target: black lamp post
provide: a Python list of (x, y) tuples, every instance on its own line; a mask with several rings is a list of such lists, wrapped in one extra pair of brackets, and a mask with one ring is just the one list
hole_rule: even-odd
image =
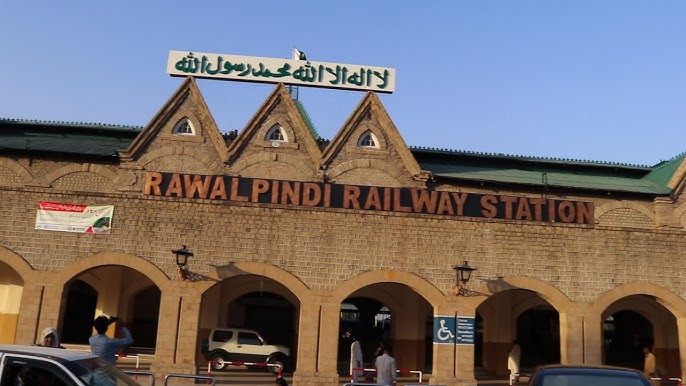
[(181, 249), (174, 250), (170, 251), (175, 255), (176, 261), (178, 268), (178, 272), (182, 280), (186, 280), (187, 276), (186, 273), (187, 261), (189, 257), (193, 257), (194, 253), (187, 249), (185, 244)]
[(468, 261), (464, 260), (462, 265), (456, 265), (452, 267), (456, 272), (456, 287), (459, 286), (457, 293), (459, 295), (462, 288), (470, 279), (472, 271), (478, 270), (475, 267), (469, 266)]

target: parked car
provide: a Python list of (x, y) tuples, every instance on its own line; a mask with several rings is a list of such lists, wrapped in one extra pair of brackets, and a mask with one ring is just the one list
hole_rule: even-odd
[(652, 381), (642, 373), (634, 369), (606, 366), (596, 366), (552, 365), (545, 365), (535, 369), (529, 380), (528, 386), (641, 386), (653, 386)]
[(133, 386), (140, 385), (127, 375), (98, 356), (82, 351), (36, 346), (8, 345), (0, 345), (0, 385), (16, 385), (39, 386), (43, 385), (60, 386), (119, 386), (126, 385)]
[[(240, 328), (235, 328), (227, 327), (225, 328), (216, 328), (212, 330), (203, 350), (206, 359), (210, 361), (211, 365), (214, 370), (220, 370), (224, 369), (232, 362), (263, 363), (274, 365), (280, 365), (283, 372), (287, 372), (291, 371), (292, 361), (289, 348), (279, 345), (270, 345), (265, 340), (256, 330)], [(278, 369), (274, 366), (267, 368), (273, 373), (278, 373)], [(253, 364), (248, 367), (255, 367)]]

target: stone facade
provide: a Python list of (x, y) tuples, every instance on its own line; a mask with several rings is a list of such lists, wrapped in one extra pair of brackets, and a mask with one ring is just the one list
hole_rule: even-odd
[[(506, 374), (508, 344), (517, 336), (517, 318), (532, 308), (555, 310), (561, 363), (605, 363), (603, 322), (618, 311), (630, 310), (645, 317), (652, 326), (657, 363), (664, 373), (681, 376), (686, 369), (686, 293), (680, 248), (685, 241), (686, 206), (679, 194), (684, 172), (682, 166), (669, 181), (675, 193), (671, 197), (639, 195), (618, 197), (572, 189), (552, 193), (531, 187), (503, 186), (434, 179), (429, 171), (422, 170), (374, 93), (367, 94), (333, 140), (321, 148), (284, 86), (278, 86), (234, 141), (223, 139), (193, 79), (188, 78), (114, 163), (52, 157), (0, 156), (0, 231), (4, 236), (0, 250), (0, 312), (0, 341), (31, 344), (44, 326), (64, 327), (67, 290), (76, 278), (98, 290), (97, 312), (134, 318), (133, 296), (151, 285), (159, 290), (159, 310), (153, 371), (162, 374), (168, 371), (194, 373), (203, 363), (197, 348), (209, 329), (232, 319), (225, 304), (248, 292), (264, 290), (280, 294), (294, 305), (297, 352), (296, 386), (332, 384), (338, 380), (339, 321), (341, 304), (351, 297), (375, 298), (392, 311), (392, 339), (400, 368), (429, 368), (432, 383), (451, 385), (474, 384), (475, 345), (426, 344), (426, 323), (432, 316), (456, 315), (483, 319), (481, 366), (494, 374)], [(592, 202), (595, 208), (593, 224), (573, 224), (335, 208), (143, 194), (149, 172), (373, 186)], [(36, 208), (39, 201), (115, 206), (110, 234), (84, 234), (34, 230)], [(180, 277), (170, 252), (184, 244), (193, 250), (187, 281)], [(478, 269), (464, 291), (456, 294), (454, 265), (466, 260)], [(288, 140), (276, 146), (265, 137), (272, 127), (280, 126)], [(192, 124), (194, 135), (174, 134), (174, 127), (185, 118)], [(359, 148), (358, 139), (368, 132), (378, 141), (377, 148)]]

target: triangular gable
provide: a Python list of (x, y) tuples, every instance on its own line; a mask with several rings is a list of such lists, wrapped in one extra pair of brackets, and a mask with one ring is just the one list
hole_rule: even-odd
[[(288, 142), (298, 144), (298, 149), (303, 149), (308, 155), (314, 168), (318, 168), (321, 157), (321, 153), (309, 125), (301, 114), (301, 110), (297, 105), (284, 85), (280, 83), (269, 96), (229, 147), (228, 154), (228, 163), (234, 163), (251, 144), (261, 144), (266, 141), (259, 134), (270, 128), (264, 126), (277, 124), (292, 131), (295, 137)], [(277, 116), (273, 112), (280, 107), (282, 113)]]
[[(125, 151), (119, 153), (123, 162), (130, 162), (141, 157), (144, 150), (162, 133), (167, 138), (171, 138), (171, 130), (168, 126), (185, 117), (197, 123), (193, 126), (196, 131), (195, 138), (188, 138), (178, 137), (177, 139), (186, 143), (191, 142), (205, 142), (206, 138), (211, 142), (222, 162), (227, 162), (227, 147), (203, 97), (193, 77), (188, 77), (180, 86)], [(162, 132), (167, 128), (169, 132)]]
[[(376, 94), (372, 92), (368, 92), (361, 101), (337, 134), (328, 145), (322, 154), (323, 164), (328, 167), (344, 152), (354, 152), (358, 147), (358, 138), (361, 133), (370, 131), (376, 136), (383, 139), (383, 145), (378, 150), (374, 149), (373, 152), (380, 152), (397, 157), (394, 161), (396, 165), (398, 160), (410, 178), (417, 180), (424, 180), (428, 177), (428, 173), (422, 170), (404, 141)], [(367, 123), (372, 121), (379, 123), (371, 125)], [(356, 153), (353, 157), (360, 155)]]

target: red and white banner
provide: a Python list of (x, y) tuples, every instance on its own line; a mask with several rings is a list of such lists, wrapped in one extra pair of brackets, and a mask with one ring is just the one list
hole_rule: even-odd
[(69, 204), (41, 201), (37, 209), (35, 229), (81, 233), (102, 234), (110, 234), (114, 205), (100, 206), (96, 206), (73, 204)]

